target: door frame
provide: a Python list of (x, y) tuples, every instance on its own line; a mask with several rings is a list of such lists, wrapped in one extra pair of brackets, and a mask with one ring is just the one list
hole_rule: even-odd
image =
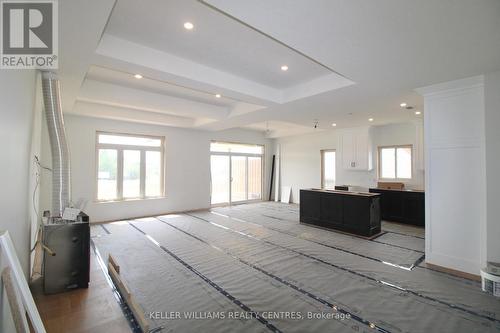
[[(264, 189), (265, 169), (265, 145), (259, 145), (263, 147), (263, 154), (236, 153), (228, 152), (210, 152), (210, 156), (214, 155), (225, 156), (229, 157), (229, 196), (229, 202), (223, 203), (212, 204), (212, 176), (211, 163), (210, 166), (210, 206), (213, 207), (228, 206), (253, 202), (258, 202), (263, 200)], [(246, 165), (246, 194), (248, 199), (248, 157), (261, 157), (261, 199), (255, 199), (232, 202), (232, 168), (231, 157), (233, 156), (242, 156), (246, 157), (245, 161)]]

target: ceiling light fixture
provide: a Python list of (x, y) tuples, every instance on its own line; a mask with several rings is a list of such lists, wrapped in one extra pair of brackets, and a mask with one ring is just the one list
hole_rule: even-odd
[(403, 108), (407, 106), (407, 103), (401, 103), (400, 106), (401, 107)]
[(336, 123), (332, 123), (332, 125), (330, 126), (336, 127), (338, 125)]
[(184, 24), (184, 28), (187, 30), (191, 30), (195, 27), (194, 26), (191, 22), (185, 22)]
[(221, 98), (221, 94), (216, 94), (215, 97), (217, 98)]
[(137, 79), (141, 79), (144, 77), (140, 74), (136, 74), (133, 76)]
[(417, 115), (420, 115), (421, 113), (421, 111), (415, 111), (416, 116)]
[(373, 122), (375, 120), (373, 118), (369, 118), (368, 120), (369, 122)]
[(281, 68), (282, 71), (287, 71), (288, 70), (288, 66), (286, 65), (282, 65)]

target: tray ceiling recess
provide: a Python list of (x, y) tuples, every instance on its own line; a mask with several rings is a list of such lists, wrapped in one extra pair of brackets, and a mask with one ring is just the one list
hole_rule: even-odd
[[(326, 66), (232, 17), (202, 2), (193, 0), (149, 0), (145, 1), (119, 0), (116, 5), (108, 23), (105, 35), (97, 51), (105, 56), (109, 56), (140, 65), (167, 72), (180, 77), (263, 99), (275, 103), (282, 103), (342, 87), (354, 83)], [(158, 64), (147, 50), (154, 50), (155, 55), (163, 55), (165, 60)], [(193, 28), (189, 31), (183, 26), (187, 22), (193, 23)], [(136, 44), (143, 47), (127, 52), (127, 47), (133, 49)], [(288, 71), (282, 71), (281, 66), (288, 66)]]
[[(144, 116), (154, 123), (159, 115), (166, 115), (167, 125), (186, 127), (202, 127), (208, 124), (221, 123), (231, 118), (348, 86), (354, 83), (331, 68), (202, 1), (190, 0), (119, 0), (113, 9), (78, 96), (76, 107), (69, 112), (84, 114), (87, 108), (92, 115), (97, 114), (96, 105), (105, 105), (114, 118), (120, 112), (112, 108), (122, 108), (131, 114), (135, 111), (144, 111), (131, 117), (135, 121)], [(206, 129), (217, 128), (212, 125)]]

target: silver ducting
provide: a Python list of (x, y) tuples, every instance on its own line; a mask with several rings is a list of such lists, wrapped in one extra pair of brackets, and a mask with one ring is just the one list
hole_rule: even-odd
[(42, 72), (42, 86), (44, 103), (52, 156), (52, 217), (61, 217), (65, 208), (69, 206), (70, 200), (70, 162), (68, 145), (67, 145), (61, 101), (59, 81), (56, 74), (51, 72)]

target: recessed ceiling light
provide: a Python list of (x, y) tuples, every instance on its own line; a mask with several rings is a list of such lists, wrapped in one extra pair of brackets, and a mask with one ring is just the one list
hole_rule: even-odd
[(330, 126), (336, 127), (338, 125), (336, 123), (332, 123), (332, 125)]
[(133, 76), (137, 79), (141, 79), (144, 77), (140, 74), (136, 74)]
[(221, 98), (221, 95), (220, 94), (216, 94), (215, 97), (217, 98)]
[(190, 22), (185, 22), (184, 24), (184, 28), (188, 30), (192, 30), (194, 27), (194, 25)]
[(282, 71), (287, 71), (288, 70), (288, 66), (286, 65), (282, 65), (281, 68)]
[(407, 103), (402, 103), (401, 102), (400, 107), (404, 107), (403, 108), (407, 106)]
[(421, 111), (415, 111), (416, 116), (417, 115), (420, 115), (421, 113)]
[(375, 120), (373, 118), (369, 118), (368, 120), (369, 122), (373, 122)]

